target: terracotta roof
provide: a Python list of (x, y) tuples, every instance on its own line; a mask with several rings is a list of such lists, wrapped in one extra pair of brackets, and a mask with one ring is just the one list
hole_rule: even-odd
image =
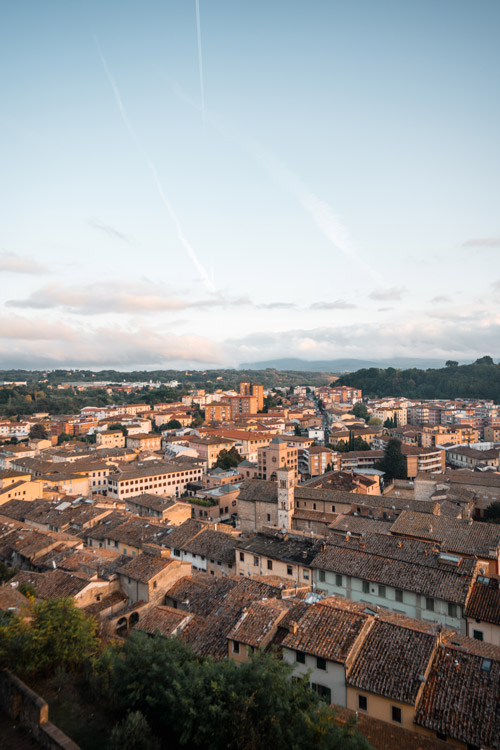
[(442, 548), (451, 552), (497, 559), (500, 545), (500, 526), (438, 515), (430, 517), (429, 514), (424, 514), (412, 511), (403, 511), (391, 527), (391, 533), (439, 542)]
[(163, 636), (168, 637), (179, 634), (182, 629), (193, 619), (193, 615), (174, 608), (162, 605), (153, 607), (142, 617), (135, 627), (135, 629), (142, 630), (152, 635), (158, 633)]
[(209, 529), (205, 529), (182, 545), (181, 549), (192, 554), (198, 554), (210, 559), (214, 559), (222, 562), (231, 563), (235, 561), (235, 549), (238, 539), (227, 533)]
[(283, 647), (299, 651), (332, 661), (344, 663), (368, 619), (367, 615), (337, 609), (326, 603), (317, 603), (310, 606), (297, 624), (296, 633), (291, 627), (288, 635), (282, 642)]
[(453, 566), (441, 560), (438, 552), (433, 552), (432, 547), (422, 542), (406, 539), (400, 549), (397, 545), (398, 540), (390, 536), (369, 534), (361, 539), (341, 539), (333, 535), (329, 538), (324, 550), (318, 554), (311, 564), (313, 568), (326, 570), (418, 593), (422, 595), (464, 605), (474, 575), (479, 569), (479, 563), (471, 559), (461, 559), (459, 565)]
[(260, 555), (277, 559), (287, 562), (306, 566), (310, 566), (320, 548), (320, 544), (317, 540), (301, 536), (296, 536), (277, 532), (272, 534), (262, 533), (257, 533), (246, 539), (240, 538), (236, 546), (236, 550), (246, 551), (256, 555)]
[(174, 527), (169, 531), (168, 535), (163, 538), (161, 543), (161, 545), (170, 549), (179, 549), (185, 545), (204, 529), (206, 526), (200, 522), (194, 519), (188, 519), (178, 526)]
[(10, 585), (15, 584), (28, 583), (34, 586), (37, 599), (44, 599), (66, 597), (74, 597), (89, 585), (89, 577), (84, 575), (71, 573), (57, 569), (40, 573), (33, 571), (19, 571), (9, 582)]
[(170, 498), (166, 498), (148, 493), (143, 493), (125, 498), (125, 504), (130, 503), (149, 509), (160, 511), (162, 511), (170, 507), (175, 504), (175, 501)]
[(402, 627), (398, 624), (375, 620), (364, 640), (360, 650), (348, 672), (347, 685), (371, 692), (396, 701), (414, 705), (418, 691), (422, 683), (419, 677), (425, 673), (437, 641), (436, 636), (430, 633)]
[(157, 556), (146, 554), (139, 554), (120, 567), (116, 572), (120, 575), (128, 577), (143, 583), (147, 583), (158, 575), (170, 564), (171, 560)]
[(475, 581), (465, 611), (466, 617), (500, 626), (500, 591), (498, 578), (490, 578), (487, 583)]
[(285, 616), (290, 608), (288, 604), (282, 600), (275, 599), (271, 599), (266, 601), (259, 601), (253, 602), (245, 608), (232, 630), (228, 633), (227, 638), (255, 648), (261, 647), (266, 639), (272, 631)]
[(438, 648), (415, 715), (415, 723), (425, 728), (466, 744), (479, 747), (500, 748), (500, 661), (485, 658), (479, 655), (468, 653), (447, 644)]

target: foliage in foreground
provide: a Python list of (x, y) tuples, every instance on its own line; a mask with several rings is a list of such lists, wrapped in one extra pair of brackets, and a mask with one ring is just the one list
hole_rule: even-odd
[(59, 667), (77, 670), (96, 650), (98, 645), (95, 622), (76, 607), (71, 598), (49, 599), (33, 606), (32, 620), (28, 621), (16, 615), (4, 616), (0, 621), (0, 668), (8, 668), (21, 675), (33, 674), (37, 672), (52, 673)]
[[(254, 750), (271, 747), (275, 750), (368, 750), (369, 744), (352, 726), (340, 727), (335, 723), (333, 713), (310, 688), (306, 679), (291, 679), (292, 666), (269, 655), (256, 654), (251, 661), (238, 666), (232, 661), (199, 660), (189, 648), (176, 639), (152, 638), (135, 631), (122, 647), (110, 646), (94, 661), (90, 687), (100, 700), (132, 726), (144, 724), (157, 737), (164, 739), (166, 745), (214, 750)], [(123, 722), (115, 731), (125, 732)], [(139, 750), (143, 744), (126, 746)]]

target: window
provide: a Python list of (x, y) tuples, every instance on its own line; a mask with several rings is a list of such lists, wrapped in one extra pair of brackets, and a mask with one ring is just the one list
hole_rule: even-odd
[(156, 589), (157, 587), (157, 581), (154, 581), (153, 584), (153, 588)]
[(448, 616), (454, 618), (458, 617), (457, 616), (457, 608), (456, 604), (452, 603), (448, 603)]
[(258, 566), (259, 564), (259, 560), (258, 556), (254, 556), (253, 561), (254, 566)]
[(394, 706), (392, 706), (392, 720), (395, 722), (401, 723), (402, 721), (402, 715), (401, 708)]
[(385, 598), (386, 596), (386, 587), (383, 585), (379, 585), (378, 588), (378, 594), (380, 598)]
[(342, 587), (343, 583), (343, 580), (342, 575), (338, 574), (336, 576), (336, 586), (338, 587)]
[(363, 593), (370, 593), (370, 589), (369, 582), (367, 581), (363, 581), (362, 584), (362, 589)]
[(318, 657), (317, 656), (316, 663), (317, 669), (326, 670), (326, 661), (324, 658)]
[(232, 644), (232, 652), (236, 654), (239, 654), (240, 652), (240, 646), (239, 642), (233, 641)]
[(303, 664), (305, 664), (305, 653), (300, 651), (296, 651), (296, 662)]
[(331, 512), (334, 513), (335, 513), (335, 505), (331, 505)]
[(273, 569), (273, 565), (272, 560), (267, 559), (267, 568), (268, 570), (272, 570)]
[(473, 629), (473, 638), (479, 641), (483, 641), (483, 632), (478, 630)]
[(367, 698), (366, 696), (358, 695), (358, 707), (360, 710), (367, 711)]
[(426, 604), (425, 606), (427, 611), (434, 611), (434, 600), (431, 598), (427, 597), (426, 600)]
[(287, 575), (291, 575), (290, 576), (293, 574), (293, 570), (291, 565), (287, 565)]
[(244, 559), (244, 554), (245, 553), (241, 552), (240, 551), (239, 556), (240, 561), (244, 561), (245, 557)]
[(319, 581), (321, 582), (325, 582), (325, 572), (324, 570), (320, 570), (319, 573)]
[(305, 580), (309, 580), (310, 576), (309, 570), (305, 569), (303, 571), (303, 577)]
[(267, 514), (267, 521), (269, 522), (271, 521), (271, 517), (270, 514)]

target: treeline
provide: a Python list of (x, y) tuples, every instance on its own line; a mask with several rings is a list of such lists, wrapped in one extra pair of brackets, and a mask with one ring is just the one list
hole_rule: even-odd
[(5, 417), (20, 415), (31, 415), (38, 412), (47, 412), (54, 415), (63, 414), (78, 414), (84, 406), (98, 406), (125, 405), (129, 403), (146, 403), (150, 405), (176, 401), (180, 400), (187, 391), (181, 388), (177, 389), (162, 387), (152, 390), (148, 388), (142, 388), (132, 393), (117, 392), (109, 393), (103, 388), (94, 388), (83, 391), (79, 391), (74, 388), (70, 388), (62, 390), (48, 389), (46, 384), (30, 384), (26, 386), (5, 387), (0, 389), (0, 416)]
[(0, 381), (26, 381), (32, 384), (45, 382), (49, 385), (57, 385), (63, 383), (89, 383), (102, 381), (115, 383), (132, 382), (158, 382), (167, 383), (172, 380), (177, 380), (185, 389), (200, 388), (212, 392), (218, 388), (228, 389), (238, 387), (241, 381), (262, 383), (265, 388), (284, 387), (289, 388), (298, 385), (323, 385), (329, 383), (329, 376), (325, 373), (271, 369), (259, 370), (238, 370), (230, 368), (204, 371), (194, 370), (163, 370), (126, 372), (114, 370), (93, 371), (89, 370), (62, 370), (42, 371), (20, 370), (0, 370)]
[(500, 364), (495, 364), (490, 356), (486, 356), (469, 365), (460, 365), (450, 361), (444, 368), (423, 370), (415, 369), (399, 370), (391, 367), (384, 369), (372, 368), (362, 369), (339, 378), (334, 385), (347, 385), (362, 389), (364, 396), (377, 397), (391, 396), (424, 399), (451, 399), (470, 398), (491, 399), (500, 404)]

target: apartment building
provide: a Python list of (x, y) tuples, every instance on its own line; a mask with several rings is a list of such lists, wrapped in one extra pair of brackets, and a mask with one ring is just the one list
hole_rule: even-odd
[(257, 408), (260, 412), (263, 408), (264, 402), (264, 390), (262, 384), (246, 382), (240, 382), (240, 395), (245, 397), (250, 396), (257, 398)]
[(101, 448), (117, 448), (125, 447), (125, 436), (121, 430), (107, 430), (103, 432), (100, 431), (96, 433), (96, 445)]
[(186, 485), (192, 482), (200, 482), (203, 475), (203, 468), (194, 464), (178, 464), (163, 462), (155, 462), (151, 461), (132, 467), (127, 467), (108, 476), (108, 496), (120, 500), (148, 492), (155, 495), (180, 496), (186, 491)]

